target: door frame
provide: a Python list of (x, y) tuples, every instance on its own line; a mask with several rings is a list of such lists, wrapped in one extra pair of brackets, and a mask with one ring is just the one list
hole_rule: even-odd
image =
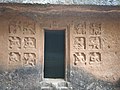
[[(44, 30), (44, 51), (46, 51), (44, 52), (44, 78), (51, 78), (54, 79), (54, 78), (64, 79), (65, 78), (65, 30), (48, 30), (46, 29), (46, 30)], [(49, 39), (49, 38), (47, 38), (45, 39), (46, 36), (46, 34), (52, 34), (50, 32), (54, 32), (56, 34), (62, 33), (62, 36), (61, 35), (59, 39), (63, 38), (64, 40), (61, 42), (63, 46), (63, 51), (62, 54), (64, 58), (61, 60), (63, 62), (61, 64), (63, 67), (59, 67), (59, 68), (63, 68), (63, 69), (61, 69), (62, 71), (60, 71), (61, 72), (62, 76), (58, 77), (55, 75), (54, 76), (50, 76), (48, 75), (49, 77), (46, 77), (45, 75), (49, 72), (50, 74), (51, 72), (49, 72), (49, 68), (48, 68), (48, 72), (47, 73), (45, 69), (47, 64), (45, 61), (48, 61), (45, 59), (46, 58), (46, 53), (45, 53), (47, 50), (45, 46), (46, 46), (46, 43), (45, 42), (48, 41), (47, 39)], [(56, 46), (55, 44), (57, 43), (53, 41), (52, 43)], [(58, 68), (56, 65), (58, 64), (58, 62), (56, 62), (56, 65), (55, 65), (56, 67), (55, 68)], [(57, 36), (54, 36), (54, 34), (52, 36), (54, 36), (54, 38), (57, 38)], [(54, 68), (53, 68), (52, 72), (54, 72)], [(55, 64), (52, 62), (53, 65)], [(54, 47), (50, 49), (53, 49)], [(59, 70), (56, 71), (59, 72)], [(58, 32), (58, 31), (60, 31)], [(45, 40), (46, 40), (46, 41)], [(57, 41), (58, 41), (58, 40)], [(50, 43), (50, 42), (49, 42)], [(60, 73), (59, 73), (60, 74)]]
[[(42, 75), (41, 73), (42, 77), (42, 80), (46, 79), (44, 77), (44, 53), (45, 47), (44, 49), (45, 40), (44, 42), (45, 38), (44, 39), (45, 35), (44, 37), (45, 33), (45, 30), (64, 30), (65, 34), (65, 60), (64, 58), (65, 64), (65, 73), (64, 80), (66, 81), (70, 81), (68, 79), (70, 76), (70, 43), (69, 45), (70, 41), (70, 35), (68, 31), (69, 31), (69, 27), (68, 26), (66, 27), (56, 28), (42, 27), (42, 52), (40, 53), (42, 53), (41, 57), (42, 55), (42, 59), (41, 63), (42, 61), (42, 66), (41, 71), (42, 69)], [(57, 78), (56, 77), (56, 79), (57, 79)]]

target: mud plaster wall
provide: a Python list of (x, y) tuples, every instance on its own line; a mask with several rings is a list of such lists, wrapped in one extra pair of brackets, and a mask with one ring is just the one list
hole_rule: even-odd
[(9, 4), (1, 4), (0, 9), (0, 49), (0, 78), (0, 90), (6, 90), (4, 89), (10, 90), (14, 88), (22, 90), (36, 90), (40, 88), (40, 83), (44, 78), (43, 74), (44, 74), (43, 70), (44, 62), (44, 29), (57, 30), (66, 29), (66, 69), (66, 80), (70, 82), (73, 86), (74, 90), (119, 90), (120, 88), (120, 31), (119, 33), (120, 27), (120, 18), (119, 7), (109, 7), (87, 6), (52, 6), (32, 5), (34, 6), (28, 5), (15, 5), (13, 6)]

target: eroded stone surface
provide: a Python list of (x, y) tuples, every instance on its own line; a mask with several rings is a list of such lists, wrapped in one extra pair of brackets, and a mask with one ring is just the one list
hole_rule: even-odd
[(98, 79), (91, 74), (89, 73), (85, 73), (87, 72), (82, 69), (76, 68), (77, 67), (72, 67), (70, 80), (71, 80), (74, 90), (119, 90), (119, 86), (116, 87), (117, 84), (113, 84), (109, 82), (103, 81)]
[(19, 69), (9, 72), (5, 71), (7, 72), (2, 72), (0, 75), (0, 89), (3, 90), (40, 90), (40, 83), (38, 83), (42, 80), (39, 78), (41, 74), (39, 72), (37, 69), (38, 68), (22, 68), (24, 69)]

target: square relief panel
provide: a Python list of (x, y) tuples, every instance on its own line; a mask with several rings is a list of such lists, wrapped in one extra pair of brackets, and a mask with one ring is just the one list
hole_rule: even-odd
[(101, 61), (101, 54), (98, 52), (90, 52), (89, 59), (89, 64), (100, 63)]
[(101, 49), (101, 38), (99, 37), (90, 37), (89, 40), (89, 49)]
[(36, 48), (36, 39), (33, 37), (25, 37), (24, 40), (24, 48)]
[(86, 64), (86, 55), (82, 52), (76, 52), (73, 54), (74, 60), (74, 65), (80, 65), (78, 64), (82, 63)]
[(86, 33), (86, 22), (82, 22), (74, 26), (74, 34), (85, 35)]
[(89, 28), (90, 32), (89, 30), (90, 35), (101, 35), (101, 23), (90, 23)]
[(18, 52), (10, 52), (9, 55), (9, 64), (15, 64), (21, 62), (21, 54)]
[(86, 43), (85, 45), (86, 42), (84, 37), (75, 37), (74, 39), (74, 43), (73, 41), (74, 45), (73, 46), (75, 50), (86, 49)]
[(13, 36), (9, 36), (9, 49), (20, 49), (21, 47), (21, 38), (19, 37)]
[(24, 66), (28, 66), (32, 67), (36, 65), (36, 54), (34, 53), (24, 53), (23, 58), (23, 64)]

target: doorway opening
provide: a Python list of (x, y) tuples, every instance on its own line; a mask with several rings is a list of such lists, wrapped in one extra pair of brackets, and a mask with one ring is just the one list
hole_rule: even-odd
[(44, 42), (45, 40), (44, 45), (44, 78), (60, 78), (64, 79), (65, 77), (65, 30), (45, 30), (44, 35), (45, 33), (44, 38), (45, 39)]

